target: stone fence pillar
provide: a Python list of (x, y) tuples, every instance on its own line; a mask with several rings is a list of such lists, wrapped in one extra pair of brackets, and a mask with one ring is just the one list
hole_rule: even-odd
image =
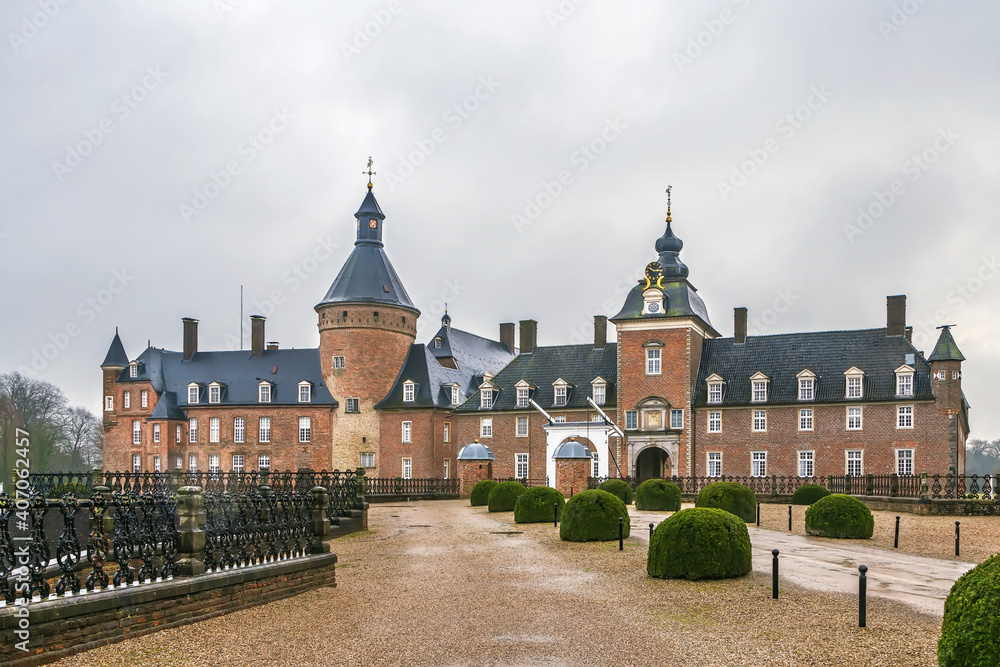
[(205, 566), (203, 561), (205, 546), (205, 537), (203, 529), (206, 522), (206, 516), (203, 491), (201, 487), (195, 486), (185, 486), (179, 488), (176, 493), (176, 498), (178, 518), (178, 544), (177, 563), (179, 576), (193, 576), (205, 573)]
[(919, 501), (922, 502), (928, 502), (929, 489), (927, 481), (928, 474), (925, 472), (920, 473), (920, 478)]
[(330, 552), (330, 545), (325, 541), (331, 536), (331, 527), (327, 512), (330, 500), (329, 494), (325, 488), (316, 485), (311, 491), (312, 507), (311, 511), (312, 523), (312, 536), (309, 549), (309, 554), (321, 554)]

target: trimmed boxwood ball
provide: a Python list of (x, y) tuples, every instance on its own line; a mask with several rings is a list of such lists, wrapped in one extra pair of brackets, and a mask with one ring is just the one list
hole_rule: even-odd
[(811, 505), (819, 499), (831, 494), (829, 490), (819, 485), (811, 484), (807, 484), (801, 486), (794, 491), (791, 501), (793, 505)]
[(599, 484), (598, 489), (614, 494), (618, 497), (627, 505), (632, 503), (633, 493), (631, 486), (627, 483), (619, 479), (609, 479)]
[(520, 483), (515, 481), (509, 481), (500, 483), (490, 491), (488, 499), (488, 508), (489, 512), (497, 512), (512, 511), (519, 496), (526, 492), (526, 487)]
[(674, 511), (678, 506), (678, 501), (681, 495), (681, 489), (677, 484), (661, 479), (650, 479), (640, 483), (635, 492), (635, 506), (637, 510), (668, 511)]
[(565, 499), (562, 493), (551, 487), (541, 486), (530, 488), (517, 498), (514, 508), (514, 520), (518, 523), (537, 523), (550, 522), (554, 520), (554, 507), (557, 503), (559, 507), (558, 513), (562, 515), (565, 505)]
[(997, 612), (1000, 607), (1000, 554), (991, 557), (962, 576), (953, 586), (945, 604), (941, 635), (937, 647), (939, 665), (943, 667), (993, 667), (1000, 664), (1000, 616)]
[(676, 579), (717, 579), (743, 576), (752, 570), (751, 542), (745, 522), (735, 515), (725, 510), (713, 508), (689, 508), (676, 513), (661, 523), (655, 530), (651, 539), (647, 557), (647, 573), (652, 577)]
[(874, 520), (870, 509), (863, 503), (852, 496), (841, 494), (832, 494), (819, 499), (806, 510), (805, 519), (806, 532), (811, 535), (839, 538), (868, 539), (873, 535)]
[(490, 492), (499, 484), (493, 480), (482, 480), (473, 487), (470, 498), (472, 506), (483, 506), (487, 505)]
[(619, 497), (609, 492), (597, 489), (584, 491), (573, 496), (566, 504), (560, 527), (560, 539), (568, 541), (577, 542), (618, 540), (619, 517), (623, 518), (623, 536), (628, 537), (630, 533), (630, 519), (626, 505)]
[(695, 504), (696, 508), (715, 508), (727, 511), (741, 518), (746, 522), (752, 522), (756, 520), (756, 496), (749, 487), (740, 484), (728, 482), (715, 482), (707, 485), (699, 492)]

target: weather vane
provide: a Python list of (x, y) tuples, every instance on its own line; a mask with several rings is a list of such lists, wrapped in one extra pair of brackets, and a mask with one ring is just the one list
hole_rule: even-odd
[(668, 209), (666, 221), (667, 221), (668, 225), (671, 223), (671, 195), (672, 185), (667, 185), (666, 192), (668, 196)]
[(373, 161), (370, 155), (367, 164), (368, 170), (361, 173), (369, 175), (368, 182), (367, 186), (370, 191), (373, 187), (371, 177), (377, 173), (377, 172), (372, 171)]

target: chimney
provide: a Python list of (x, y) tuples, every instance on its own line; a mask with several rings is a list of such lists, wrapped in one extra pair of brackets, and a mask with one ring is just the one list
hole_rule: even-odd
[(903, 336), (906, 332), (906, 295), (887, 296), (887, 336)]
[(190, 318), (183, 318), (183, 361), (191, 361), (197, 352), (198, 344), (198, 320)]
[(272, 342), (268, 342), (266, 346), (266, 350), (270, 351), (274, 351), (279, 349), (279, 343), (276, 341), (270, 341)]
[(747, 336), (747, 322), (748, 312), (746, 307), (738, 307), (734, 309), (734, 337), (736, 345), (745, 343)]
[(264, 349), (265, 343), (265, 325), (266, 317), (258, 315), (251, 315), (251, 357), (256, 357), (260, 356)]
[(533, 320), (520, 320), (520, 354), (529, 354), (535, 349), (537, 338), (537, 322)]
[(596, 315), (594, 318), (594, 349), (603, 349), (607, 343), (607, 317), (603, 315)]
[(510, 352), (514, 354), (515, 348), (515, 323), (500, 323), (500, 342), (508, 347)]

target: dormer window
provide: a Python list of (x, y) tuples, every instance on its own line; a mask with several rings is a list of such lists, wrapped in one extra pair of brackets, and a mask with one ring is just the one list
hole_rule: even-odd
[(481, 409), (491, 409), (493, 404), (493, 392), (492, 388), (481, 388)]
[(409, 380), (403, 383), (403, 402), (413, 402), (415, 399), (415, 383)]
[(439, 337), (435, 337), (433, 340), (433, 347), (437, 349), (437, 348), (441, 348), (442, 344), (442, 339)]
[(456, 384), (451, 386), (451, 405), (458, 405), (460, 402), (460, 386)]
[(298, 402), (303, 403), (307, 403), (311, 402), (311, 384), (307, 381), (299, 382), (298, 389)]
[(565, 386), (556, 386), (555, 389), (555, 394), (554, 405), (559, 406), (565, 406), (567, 402), (567, 396), (568, 388)]
[(723, 386), (725, 382), (722, 377), (716, 374), (713, 374), (706, 379), (708, 390), (708, 402), (711, 404), (717, 404), (722, 403), (723, 397)]
[(188, 385), (188, 395), (187, 404), (199, 404), (199, 387), (196, 383), (192, 383)]
[(902, 397), (908, 397), (913, 396), (913, 390), (914, 368), (910, 366), (904, 365), (895, 370), (896, 380), (896, 395)]
[(132, 361), (129, 365), (129, 378), (138, 378), (138, 363)]
[(264, 381), (259, 384), (259, 393), (258, 397), (259, 403), (270, 403), (272, 395), (272, 385), (268, 382)]
[(515, 384), (515, 407), (520, 408), (528, 408), (531, 397), (531, 392), (536, 387), (526, 380), (522, 379)]
[(798, 401), (814, 401), (816, 393), (816, 375), (807, 369), (798, 374)]
[(762, 373), (759, 372), (751, 377), (752, 387), (752, 402), (757, 403), (763, 403), (768, 401), (768, 390), (769, 378)]
[(845, 396), (849, 399), (859, 399), (863, 398), (863, 382), (864, 372), (856, 367), (853, 367), (845, 372), (846, 383)]
[(217, 404), (221, 402), (221, 386), (217, 383), (213, 383), (209, 385), (208, 403), (213, 404)]
[(561, 407), (566, 406), (568, 402), (569, 386), (568, 382), (560, 378), (560, 379), (553, 383), (554, 389), (554, 400), (553, 405), (556, 407)]
[(595, 404), (603, 406), (606, 401), (606, 396), (607, 382), (602, 378), (596, 378), (592, 384), (592, 398)]

